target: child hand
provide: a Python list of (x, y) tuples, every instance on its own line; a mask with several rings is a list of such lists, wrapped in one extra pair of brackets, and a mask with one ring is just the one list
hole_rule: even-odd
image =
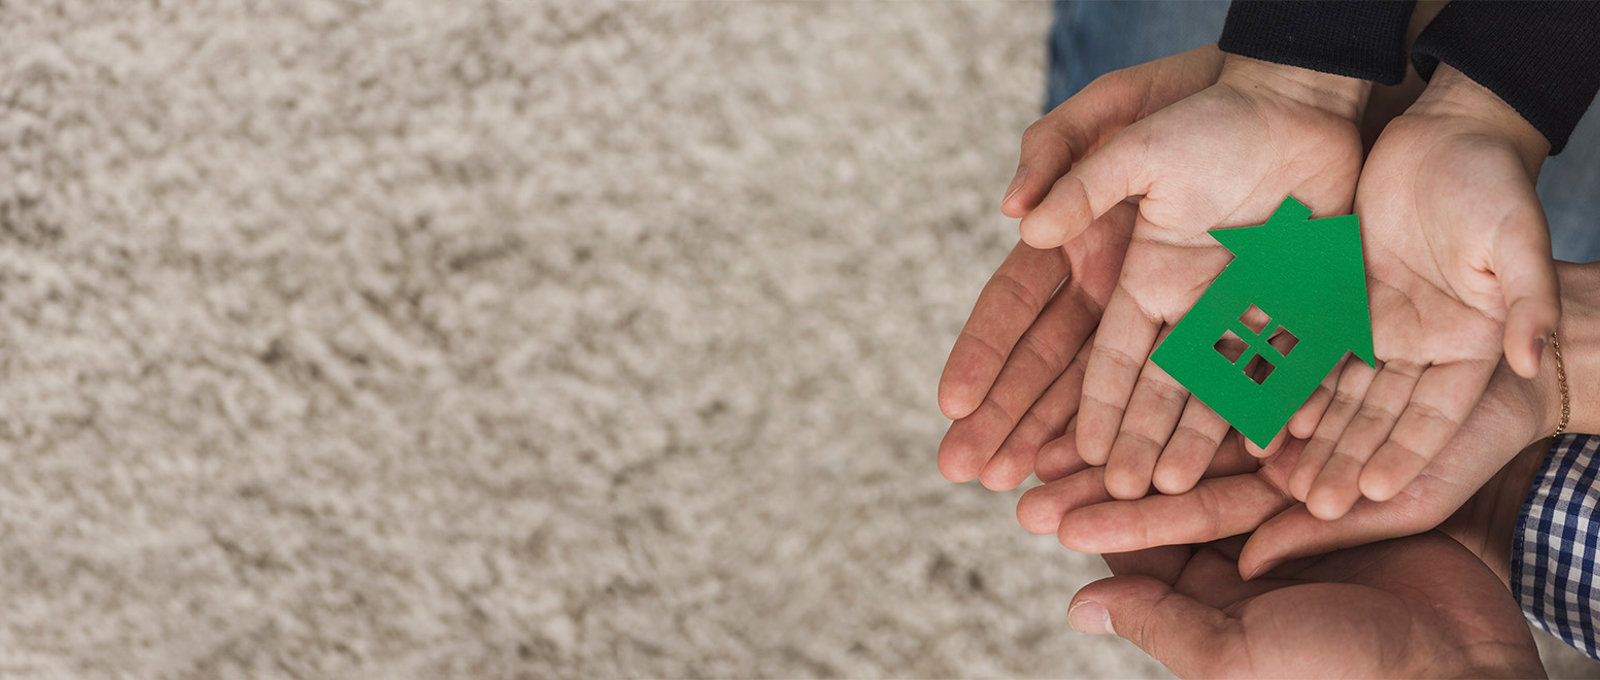
[(1076, 433), (1077, 453), (1091, 465), (1106, 465), (1105, 482), (1114, 498), (1137, 498), (1147, 493), (1158, 465), (1181, 472), (1159, 477), (1160, 490), (1177, 493), (1189, 487), (1213, 452), (1204, 446), (1169, 447), (1168, 443), (1184, 417), (1207, 439), (1221, 439), (1216, 416), (1189, 399), (1187, 391), (1147, 360), (1159, 336), (1182, 317), (1231, 258), (1205, 231), (1218, 226), (1260, 224), (1291, 194), (1323, 216), (1348, 213), (1362, 156), (1358, 125), (1369, 88), (1364, 81), (1229, 56), (1215, 85), (1155, 113), (1115, 135), (1058, 180), (1040, 204), (1022, 220), (1021, 232), (1029, 246), (1055, 248), (1073, 239), (1099, 217), (1127, 199), (1139, 196), (1138, 215), (1117, 286), (1109, 300), (1086, 365)]
[(1536, 130), (1493, 94), (1447, 66), (1441, 66), (1427, 92), (1403, 115), (1391, 122), (1374, 146), (1361, 175), (1356, 204), (1366, 244), (1374, 348), (1380, 370), (1349, 361), (1333, 390), (1321, 389), (1291, 421), (1290, 432), (1310, 439), (1290, 478), (1290, 490), (1320, 519), (1341, 517), (1363, 496), (1378, 502), (1395, 497), (1438, 455), (1476, 405), (1502, 355), (1517, 376), (1537, 376), (1545, 341), (1554, 330), (1560, 309), (1547, 225), (1533, 183), (1549, 145)]

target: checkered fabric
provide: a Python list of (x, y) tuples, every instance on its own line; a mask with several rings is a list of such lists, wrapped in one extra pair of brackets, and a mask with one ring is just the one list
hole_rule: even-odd
[(1597, 660), (1596, 612), (1600, 610), (1600, 591), (1596, 587), (1596, 572), (1600, 567), (1600, 524), (1594, 516), (1600, 498), (1599, 469), (1600, 435), (1573, 434), (1557, 437), (1522, 507), (1512, 545), (1510, 582), (1528, 620)]

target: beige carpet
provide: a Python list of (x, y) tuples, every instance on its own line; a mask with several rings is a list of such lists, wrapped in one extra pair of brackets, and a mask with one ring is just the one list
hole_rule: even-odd
[(1123, 642), (1072, 634), (1064, 613), (1072, 590), (1103, 573), (1097, 561), (1020, 531), (1012, 517), (1013, 496), (944, 483), (933, 464), (943, 426), (932, 397), (944, 354), (978, 288), (1015, 236), (995, 210), (1021, 129), (1037, 114), (1045, 3), (443, 2), (420, 0), (134, 2), (0, 2), (0, 593), (0, 677), (448, 677), (1151, 676), (1165, 673)]

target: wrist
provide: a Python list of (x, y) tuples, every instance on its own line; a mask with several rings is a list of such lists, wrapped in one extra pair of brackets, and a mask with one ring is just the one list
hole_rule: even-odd
[(1356, 123), (1360, 122), (1371, 93), (1371, 84), (1364, 80), (1259, 60), (1234, 54), (1226, 54), (1218, 80), (1241, 90), (1263, 91)]
[[(1600, 301), (1591, 292), (1600, 289), (1600, 264), (1576, 264), (1557, 261), (1556, 268), (1561, 291), (1562, 311), (1558, 333), (1569, 398), (1569, 420), (1565, 432), (1588, 433), (1600, 432)], [(1542, 421), (1546, 426), (1543, 432), (1552, 433), (1560, 420), (1561, 400), (1559, 382), (1555, 376), (1552, 348), (1547, 348), (1541, 363), (1540, 387), (1544, 404)], [(1544, 367), (1546, 363), (1552, 364), (1547, 371)], [(1545, 373), (1553, 374), (1546, 379)]]
[(1421, 95), (1407, 112), (1424, 115), (1458, 117), (1472, 120), (1485, 133), (1502, 136), (1514, 146), (1531, 173), (1535, 173), (1549, 153), (1551, 147), (1548, 139), (1500, 97), (1449, 65), (1441, 63)]

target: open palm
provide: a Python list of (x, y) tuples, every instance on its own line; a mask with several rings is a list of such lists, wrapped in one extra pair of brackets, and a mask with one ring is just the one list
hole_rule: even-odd
[(1046, 442), (1059, 437), (1078, 407), (1084, 354), (1122, 266), (1134, 207), (1127, 205), (1109, 212), (1092, 228), (1062, 247), (1039, 251), (1019, 242), (983, 290), (949, 357), (940, 386), (940, 407), (955, 420), (940, 445), (938, 463), (942, 474), (953, 481), (965, 482), (978, 476), (989, 489), (1012, 489), (1033, 473), (1037, 450)]
[(1307, 442), (1293, 439), (1273, 456), (1261, 461), (1245, 453), (1239, 435), (1231, 433), (1203, 480), (1192, 490), (1180, 495), (1156, 495), (1134, 500), (1114, 500), (1103, 486), (1103, 468), (1065, 465), (1055, 461), (1039, 461), (1040, 468), (1072, 471), (1026, 492), (1017, 505), (1018, 520), (1033, 533), (1056, 533), (1066, 548), (1089, 553), (1119, 553), (1161, 546), (1202, 543), (1251, 532), (1239, 563), (1244, 576), (1255, 575), (1289, 559), (1415, 533), (1437, 527), (1477, 494), (1514, 457), (1542, 435), (1553, 420), (1554, 405), (1547, 389), (1555, 383), (1552, 366), (1545, 362), (1544, 374), (1532, 381), (1520, 378), (1502, 362), (1467, 422), (1415, 483), (1387, 502), (1359, 499), (1349, 513), (1332, 522), (1316, 518), (1290, 492), (1290, 475)]
[(1324, 555), (1281, 567), (1265, 578), (1243, 582), (1234, 564), (1237, 541), (1106, 557), (1116, 576), (1087, 585), (1073, 598), (1073, 627), (1092, 632), (1114, 632), (1133, 642), (1181, 677), (1531, 677), (1545, 674), (1523, 615), (1505, 586), (1475, 555), (1445, 535), (1434, 532)]
[[(1146, 494), (1163, 450), (1184, 417), (1208, 439), (1220, 439), (1227, 426), (1214, 416), (1202, 417), (1183, 388), (1147, 359), (1159, 337), (1185, 314), (1229, 260), (1229, 255), (1206, 232), (1214, 227), (1259, 224), (1291, 193), (1321, 215), (1342, 214), (1350, 207), (1360, 166), (1359, 103), (1343, 102), (1343, 107), (1305, 98), (1305, 89), (1269, 77), (1284, 68), (1231, 58), (1217, 83), (1128, 127), (1072, 168), (1020, 225), (1025, 242), (1038, 248), (1056, 247), (1076, 237), (1092, 220), (1131, 197), (1140, 197), (1137, 218), (1122, 275), (1108, 303), (1087, 362), (1076, 431), (1078, 453), (1091, 464), (1109, 463), (1106, 482), (1117, 497), (1132, 498)], [(1174, 479), (1169, 492), (1188, 487), (1184, 480)], [(1202, 470), (1204, 461), (1178, 466), (1188, 470)]]
[(1432, 113), (1420, 106), (1391, 122), (1375, 145), (1362, 174), (1356, 200), (1366, 244), (1375, 354), (1382, 364), (1378, 371), (1350, 361), (1332, 393), (1325, 390), (1298, 413), (1290, 431), (1312, 438), (1295, 471), (1291, 488), (1320, 518), (1336, 518), (1349, 509), (1361, 495), (1378, 501), (1392, 498), (1436, 457), (1471, 412), (1503, 353), (1514, 371), (1528, 377), (1537, 372), (1543, 339), (1553, 330), (1559, 311), (1547, 229), (1534, 187), (1537, 163), (1503, 135), (1495, 134), (1473, 118)]
[[(1048, 441), (1059, 440), (1078, 407), (1085, 350), (1121, 269), (1135, 210), (1131, 204), (1110, 210), (1094, 228), (1056, 248), (1035, 249), (1019, 242), (985, 287), (951, 352), (939, 384), (940, 409), (954, 422), (939, 448), (939, 467), (945, 476), (959, 482), (978, 477), (989, 489), (1013, 489), (1031, 474), (1036, 453)], [(1104, 75), (1029, 127), (1023, 138), (1018, 172), (1002, 201), (1002, 212), (1015, 218), (1028, 215), (1069, 168), (1129, 125), (1216, 82), (1223, 62), (1214, 44)]]

